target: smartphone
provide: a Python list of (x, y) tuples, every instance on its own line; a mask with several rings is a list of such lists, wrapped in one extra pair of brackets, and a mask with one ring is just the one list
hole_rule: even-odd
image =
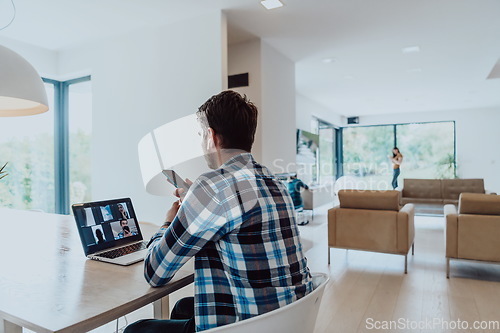
[(190, 186), (173, 170), (169, 169), (161, 171), (163, 172), (169, 182), (177, 188), (181, 188), (185, 190), (185, 192), (187, 192)]

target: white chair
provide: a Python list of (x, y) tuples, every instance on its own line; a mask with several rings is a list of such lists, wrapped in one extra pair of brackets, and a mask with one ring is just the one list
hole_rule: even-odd
[(314, 288), (313, 292), (298, 300), (290, 304), (283, 307), (258, 316), (231, 324), (226, 325), (205, 331), (207, 333), (227, 333), (231, 332), (246, 333), (277, 333), (281, 332), (294, 333), (306, 333), (313, 332), (316, 322), (317, 315), (325, 287), (329, 279), (328, 275), (323, 273), (312, 273)]

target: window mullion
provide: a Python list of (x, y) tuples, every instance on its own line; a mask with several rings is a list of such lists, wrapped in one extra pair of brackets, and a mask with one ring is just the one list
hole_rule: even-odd
[(69, 146), (68, 142), (69, 138), (68, 109), (68, 84), (65, 82), (57, 82), (56, 86), (55, 95), (55, 125), (54, 143), (55, 149), (55, 212), (61, 214), (69, 214)]

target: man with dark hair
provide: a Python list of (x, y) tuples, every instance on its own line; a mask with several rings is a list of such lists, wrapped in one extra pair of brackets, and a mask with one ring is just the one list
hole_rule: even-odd
[(128, 227), (128, 220), (126, 219), (120, 219), (120, 226), (122, 229), (117, 235), (120, 239), (125, 237), (126, 231), (125, 232), (125, 227)]
[(191, 186), (181, 204), (175, 202), (167, 213), (166, 222), (150, 242), (148, 255), (145, 260), (145, 277), (152, 286), (160, 286), (166, 284), (190, 257), (195, 257), (195, 296), (178, 301), (172, 312), (171, 320), (143, 320), (130, 325), (125, 332), (198, 332), (253, 317), (289, 304), (311, 292), (313, 288), (311, 277), (298, 235), (293, 202), (285, 186), (269, 172), (267, 168), (257, 163), (250, 153), (257, 125), (257, 107), (235, 91), (225, 91), (212, 97), (198, 109), (197, 115), (201, 127), (202, 145), (208, 165), (214, 170), (201, 175)]

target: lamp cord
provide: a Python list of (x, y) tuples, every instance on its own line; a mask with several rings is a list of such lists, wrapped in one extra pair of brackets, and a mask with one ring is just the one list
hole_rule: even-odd
[(11, 0), (11, 2), (13, 9), (14, 13), (13, 11), (13, 16), (9, 23), (6, 23), (8, 24), (0, 28), (0, 31), (10, 26), (14, 20), (16, 16), (16, 7), (14, 3), (14, 0)]

